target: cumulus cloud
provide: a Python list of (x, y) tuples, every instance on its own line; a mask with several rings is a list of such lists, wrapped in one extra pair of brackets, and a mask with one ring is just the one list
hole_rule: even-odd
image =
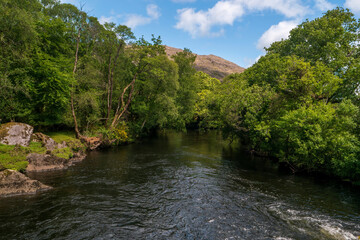
[(326, 0), (315, 0), (315, 7), (322, 11), (326, 11), (332, 9), (336, 7), (337, 6), (331, 3)]
[(148, 16), (152, 19), (158, 19), (161, 15), (160, 10), (158, 6), (154, 4), (149, 4), (147, 7), (147, 12)]
[(258, 57), (254, 58), (243, 58), (243, 64), (242, 66), (246, 68), (249, 68), (259, 60), (263, 55), (259, 55)]
[(144, 16), (136, 14), (118, 15), (114, 15), (114, 12), (112, 12), (113, 16), (105, 17), (107, 16), (101, 16), (98, 21), (102, 24), (103, 24), (107, 22), (117, 22), (120, 18), (124, 19), (125, 17), (125, 22), (121, 23), (131, 28), (134, 28), (140, 25), (145, 25), (150, 23), (154, 20), (158, 19), (161, 15), (160, 9), (157, 5), (153, 4), (149, 4), (146, 9), (147, 15), (148, 16)]
[(211, 29), (213, 26), (232, 25), (236, 19), (244, 14), (244, 10), (241, 5), (235, 4), (229, 1), (220, 1), (212, 8), (207, 11), (200, 11), (196, 12), (195, 9), (189, 8), (178, 10), (179, 20), (175, 27), (178, 29), (182, 29), (190, 33), (193, 37), (200, 36), (212, 36), (221, 34), (221, 31), (216, 33), (211, 33)]
[(108, 17), (102, 16), (99, 18), (99, 22), (102, 24), (113, 22), (117, 21), (116, 20), (116, 17), (112, 16)]
[(356, 13), (360, 13), (360, 0), (346, 0), (345, 5), (345, 7), (350, 9), (352, 11)]
[(284, 21), (280, 22), (276, 25), (271, 26), (260, 38), (258, 41), (257, 46), (258, 49), (264, 49), (264, 47), (269, 47), (273, 42), (288, 38), (289, 34), (290, 31), (297, 26), (299, 22), (297, 21)]
[(300, 0), (251, 0), (253, 1), (245, 0), (222, 0), (217, 2), (214, 6), (206, 11), (201, 10), (197, 11), (193, 8), (186, 8), (178, 10), (178, 21), (175, 28), (184, 30), (192, 35), (192, 37), (205, 36), (212, 36), (221, 34), (223, 30), (214, 33), (211, 31), (213, 27), (222, 27), (226, 25), (232, 25), (237, 20), (241, 19), (242, 16), (249, 12), (268, 10), (272, 10), (280, 13), (287, 17), (298, 17), (302, 16), (308, 12), (308, 8), (302, 5)]
[(141, 15), (135, 14), (131, 14), (127, 15), (127, 19), (124, 24), (131, 28), (134, 28), (140, 25), (144, 25), (148, 24), (152, 21), (158, 19), (161, 15), (160, 10), (158, 6), (154, 4), (149, 4), (147, 7), (147, 16), (146, 17)]

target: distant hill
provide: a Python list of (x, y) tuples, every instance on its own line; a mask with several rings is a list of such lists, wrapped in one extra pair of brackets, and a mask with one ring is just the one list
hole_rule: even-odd
[[(213, 55), (198, 55), (196, 54), (197, 57), (195, 62), (195, 66), (196, 70), (205, 72), (211, 76), (220, 80), (224, 79), (227, 75), (234, 73), (241, 73), (246, 69), (242, 67), (241, 67), (234, 63), (217, 56)], [(178, 52), (184, 51), (181, 49), (175, 48), (167, 46), (165, 46), (166, 48), (166, 54), (170, 57)]]

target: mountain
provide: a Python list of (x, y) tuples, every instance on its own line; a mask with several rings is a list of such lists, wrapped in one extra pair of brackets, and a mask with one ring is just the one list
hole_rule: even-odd
[[(241, 67), (234, 63), (217, 56), (213, 55), (199, 55), (195, 54), (197, 57), (195, 62), (195, 66), (196, 70), (205, 72), (211, 76), (220, 80), (224, 79), (227, 75), (234, 73), (241, 73), (246, 69), (242, 67)], [(167, 54), (169, 58), (177, 53), (183, 51), (182, 49), (175, 48), (167, 46), (165, 46), (166, 48), (166, 54)]]

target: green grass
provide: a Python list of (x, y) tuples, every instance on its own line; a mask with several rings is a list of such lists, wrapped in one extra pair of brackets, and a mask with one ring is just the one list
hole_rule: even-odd
[(6, 169), (10, 169), (20, 171), (24, 171), (29, 163), (26, 160), (26, 156), (30, 153), (37, 153), (42, 154), (46, 152), (46, 148), (42, 147), (41, 143), (33, 142), (32, 141), (28, 147), (17, 146), (11, 145), (6, 145), (0, 144), (0, 170)]
[[(42, 143), (38, 142), (31, 142), (28, 147), (15, 146), (11, 145), (6, 145), (0, 144), (0, 170), (9, 169), (20, 171), (24, 171), (29, 163), (26, 160), (26, 156), (30, 153), (35, 153), (44, 154), (47, 152), (46, 148), (42, 146)], [(51, 152), (55, 156), (67, 159), (72, 158), (75, 152), (82, 151), (86, 151), (86, 146), (79, 140), (75, 138), (75, 134), (71, 132), (50, 132), (52, 133), (45, 133), (58, 143), (62, 143), (64, 141), (67, 143), (67, 147), (60, 149), (56, 149)]]
[(86, 146), (83, 144), (82, 144), (80, 140), (76, 138), (74, 133), (72, 132), (48, 132), (50, 133), (45, 133), (53, 139), (58, 143), (62, 143), (64, 140), (67, 144), (67, 145), (70, 149), (71, 150), (76, 152), (80, 151), (84, 151), (86, 150)]
[(44, 133), (49, 136), (55, 141), (58, 143), (62, 143), (63, 141), (67, 142), (70, 141), (77, 140), (75, 134), (72, 132), (47, 132), (49, 133)]
[(74, 153), (70, 147), (66, 147), (61, 149), (56, 149), (52, 151), (52, 154), (55, 156), (67, 159), (72, 158)]
[(29, 153), (34, 153), (45, 154), (46, 152), (46, 148), (42, 146), (42, 143), (38, 142), (30, 142), (29, 147), (24, 147), (25, 150)]

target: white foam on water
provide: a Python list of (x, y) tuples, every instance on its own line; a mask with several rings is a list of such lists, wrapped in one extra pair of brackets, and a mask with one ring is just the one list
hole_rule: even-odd
[(325, 225), (320, 225), (320, 227), (336, 239), (347, 240), (354, 240), (359, 239), (351, 233), (349, 232), (347, 232), (342, 229), (338, 227), (327, 224), (323, 224)]
[[(306, 211), (302, 211), (291, 209), (283, 203), (273, 203), (268, 209), (293, 227), (300, 231), (313, 236), (326, 236), (338, 240), (356, 240), (360, 238), (356, 236), (360, 233), (354, 231), (352, 232), (345, 230), (342, 223), (335, 220), (331, 219), (327, 216), (323, 215), (315, 215)], [(287, 239), (285, 238), (275, 238), (278, 239)]]

